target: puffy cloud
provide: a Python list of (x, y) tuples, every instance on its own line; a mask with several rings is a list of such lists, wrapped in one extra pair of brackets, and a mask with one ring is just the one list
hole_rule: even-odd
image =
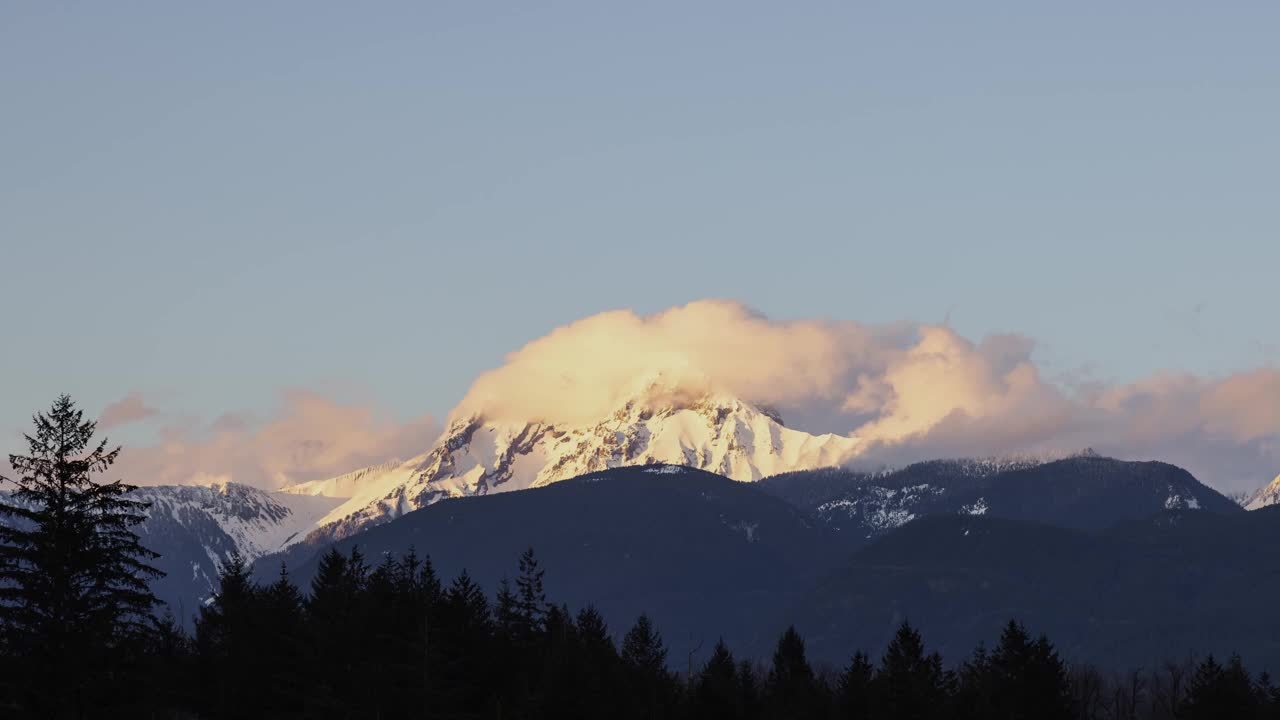
[(813, 432), (833, 432), (861, 437), (863, 452), (851, 462), (894, 465), (926, 458), (1018, 453), (1055, 454), (1091, 447), (1120, 457), (1168, 460), (1185, 466), (1204, 480), (1225, 491), (1251, 490), (1280, 471), (1280, 370), (1263, 369), (1218, 379), (1164, 374), (1128, 384), (1069, 387), (1046, 380), (1033, 361), (1034, 342), (1013, 333), (972, 341), (945, 327), (904, 323), (882, 326), (831, 320), (773, 321), (733, 301), (702, 301), (643, 317), (627, 310), (602, 313), (564, 326), (510, 354), (503, 366), (480, 375), (453, 415), (478, 413), (499, 419), (534, 419), (567, 424), (597, 420), (626, 399), (649, 392), (655, 402), (708, 392), (723, 392), (778, 409), (789, 424)]
[(159, 411), (145, 403), (140, 392), (132, 391), (122, 399), (108, 405), (97, 420), (99, 429), (104, 430), (137, 422), (158, 415)]
[(200, 484), (215, 481), (234, 481), (266, 488), (330, 477), (396, 457), (410, 457), (426, 450), (439, 433), (439, 425), (430, 415), (399, 422), (363, 405), (342, 404), (305, 390), (286, 390), (282, 395), (282, 405), (274, 418), (260, 423), (245, 415), (227, 414), (206, 425), (189, 419), (163, 427), (156, 445), (126, 447), (110, 475), (137, 484)]

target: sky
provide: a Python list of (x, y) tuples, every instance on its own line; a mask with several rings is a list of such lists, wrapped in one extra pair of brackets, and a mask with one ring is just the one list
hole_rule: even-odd
[(703, 299), (728, 299), (779, 324), (814, 321), (944, 328), (978, 347), (989, 336), (1024, 337), (1038, 379), (1055, 387), (1135, 387), (1157, 377), (1190, 376), (1207, 385), (1275, 366), (1280, 357), (1272, 287), (1280, 256), (1276, 199), (1280, 184), (1280, 53), (1273, 42), (1280, 11), (1274, 3), (1073, 3), (1051, 8), (1024, 3), (752, 3), (340, 4), (336, 3), (106, 4), (5, 3), (0, 19), (0, 446), (16, 450), (31, 413), (68, 391), (120, 441), (146, 447), (218, 437), (209, 453), (256, 458), (324, 436), (320, 473), (424, 443), (483, 372), (554, 329), (611, 310), (650, 316)]

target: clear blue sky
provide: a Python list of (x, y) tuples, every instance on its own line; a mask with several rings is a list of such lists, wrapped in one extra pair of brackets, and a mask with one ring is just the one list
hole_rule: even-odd
[(737, 298), (777, 318), (825, 316), (866, 321), (950, 319), (967, 336), (1018, 330), (1040, 340), (1039, 361), (1055, 372), (1087, 367), (1098, 378), (1123, 380), (1166, 368), (1216, 374), (1277, 360), (1275, 279), (1280, 263), (1280, 6), (1273, 3), (511, 3), (7, 3), (0, 10), (0, 425), (8, 433), (63, 390), (95, 409), (136, 389), (187, 413), (267, 409), (286, 385), (366, 397), (402, 415), (447, 411), (477, 372), (556, 325), (611, 307), (650, 311), (704, 297)]

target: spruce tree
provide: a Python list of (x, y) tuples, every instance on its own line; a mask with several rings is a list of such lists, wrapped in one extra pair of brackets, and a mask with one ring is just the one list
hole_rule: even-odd
[(544, 571), (539, 567), (532, 548), (528, 548), (522, 555), (519, 562), (519, 574), (517, 578), (517, 606), (523, 632), (527, 635), (536, 634), (543, 629), (547, 612), (547, 602), (543, 586)]
[(822, 693), (806, 655), (804, 641), (792, 625), (781, 636), (775, 650), (765, 689), (765, 701), (770, 717), (782, 718), (795, 717), (810, 717), (816, 715), (823, 703)]
[(645, 677), (655, 677), (666, 674), (666, 665), (667, 651), (660, 634), (653, 625), (647, 614), (641, 614), (634, 625), (624, 637), (621, 654), (622, 661), (634, 672)]
[(332, 714), (353, 709), (357, 702), (353, 680), (363, 667), (362, 652), (365, 640), (360, 601), (367, 580), (367, 568), (361, 554), (355, 549), (346, 557), (335, 548), (331, 548), (321, 557), (316, 575), (312, 579), (310, 596), (305, 603), (306, 634), (312, 667), (309, 673), (313, 686), (308, 698), (319, 714)]
[(629, 680), (628, 684), (634, 705), (631, 709), (634, 717), (651, 719), (669, 716), (674, 699), (674, 682), (666, 667), (667, 650), (660, 635), (646, 614), (641, 614), (634, 625), (624, 636), (621, 653), (621, 658)]
[(86, 420), (68, 396), (62, 395), (46, 413), (34, 415), (35, 434), (25, 436), (29, 454), (8, 456), (17, 477), (0, 479), (16, 486), (11, 495), (0, 503), (0, 639), (8, 656), (21, 660), (5, 670), (5, 680), (13, 684), (10, 697), (22, 696), (37, 713), (50, 716), (83, 711), (86, 706), (103, 703), (111, 670), (121, 666), (121, 655), (140, 647), (152, 625), (151, 612), (158, 602), (149, 589), (149, 581), (163, 575), (148, 563), (159, 556), (143, 546), (133, 528), (144, 520), (147, 504), (126, 497), (135, 488), (120, 481), (98, 482), (94, 476), (107, 472), (119, 456), (120, 448), (109, 449), (106, 438), (94, 444), (95, 422)]
[(1179, 715), (1180, 720), (1206, 720), (1210, 718), (1248, 718), (1258, 711), (1259, 703), (1250, 677), (1239, 656), (1233, 656), (1224, 667), (1211, 655), (1197, 666)]
[(590, 605), (579, 611), (576, 620), (578, 635), (581, 679), (580, 690), (583, 695), (585, 717), (607, 717), (615, 715), (624, 691), (620, 658), (604, 618), (594, 607)]
[(697, 676), (691, 700), (693, 716), (699, 718), (730, 720), (742, 716), (742, 700), (737, 673), (737, 667), (731, 652), (722, 639), (717, 643), (709, 659)]
[(859, 651), (854, 654), (849, 665), (840, 675), (837, 688), (839, 717), (849, 720), (868, 720), (871, 712), (871, 685), (874, 673), (874, 669), (866, 653)]
[(203, 688), (205, 709), (219, 717), (248, 717), (242, 710), (252, 707), (260, 709), (264, 699), (251, 690), (263, 687), (262, 674), (266, 668), (262, 652), (263, 647), (262, 606), (259, 602), (259, 589), (250, 578), (250, 570), (239, 555), (233, 554), (219, 572), (219, 587), (209, 602), (201, 607), (196, 623), (196, 649), (200, 667), (210, 680)]
[(303, 598), (296, 586), (291, 582), (287, 568), (282, 561), (276, 581), (259, 591), (259, 600), (256, 604), (260, 614), (262, 661), (266, 669), (266, 680), (272, 689), (273, 702), (268, 707), (278, 716), (296, 712), (302, 707), (306, 691), (300, 669), (304, 656), (304, 642), (302, 610)]
[(493, 605), (494, 619), (497, 633), (503, 639), (514, 644), (524, 628), (518, 599), (512, 590), (509, 580), (504, 576), (499, 582)]
[(976, 656), (965, 674), (966, 685), (977, 684), (962, 695), (980, 699), (981, 717), (1010, 720), (1033, 717), (1049, 720), (1068, 720), (1075, 715), (1067, 670), (1049, 641), (1044, 636), (1033, 642), (1022, 625), (1012, 619), (1003, 631), (998, 645), (989, 658)]
[(936, 653), (926, 654), (920, 634), (904, 621), (887, 648), (873, 682), (873, 697), (875, 716), (887, 720), (925, 720), (944, 716), (950, 697), (951, 678), (943, 671), (941, 657)]
[(440, 666), (432, 670), (432, 706), (437, 714), (447, 717), (482, 717), (482, 710), (491, 705), (497, 693), (490, 670), (495, 659), (490, 607), (484, 593), (464, 569), (445, 592), (441, 605), (438, 639)]
[(750, 660), (743, 659), (739, 664), (738, 671), (738, 683), (741, 693), (743, 713), (742, 717), (747, 720), (752, 720), (760, 716), (760, 691), (757, 671)]

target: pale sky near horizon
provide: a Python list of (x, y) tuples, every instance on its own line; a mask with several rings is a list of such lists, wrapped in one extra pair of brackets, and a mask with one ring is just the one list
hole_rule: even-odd
[[(649, 313), (702, 298), (734, 298), (774, 319), (943, 322), (975, 342), (989, 333), (1016, 332), (1037, 340), (1036, 361), (1046, 375), (1120, 382), (1171, 370), (1216, 377), (1280, 360), (1273, 282), (1280, 263), (1280, 51), (1275, 43), (1280, 7), (1272, 3), (812, 3), (551, 3), (540, 7), (470, 3), (12, 3), (0, 7), (0, 408), (1, 450), (56, 393), (70, 392), (93, 412), (135, 391), (171, 415), (271, 414), (286, 387), (369, 403), (399, 418), (446, 414), (478, 373), (559, 325), (615, 307)], [(146, 443), (155, 425), (121, 432)]]

